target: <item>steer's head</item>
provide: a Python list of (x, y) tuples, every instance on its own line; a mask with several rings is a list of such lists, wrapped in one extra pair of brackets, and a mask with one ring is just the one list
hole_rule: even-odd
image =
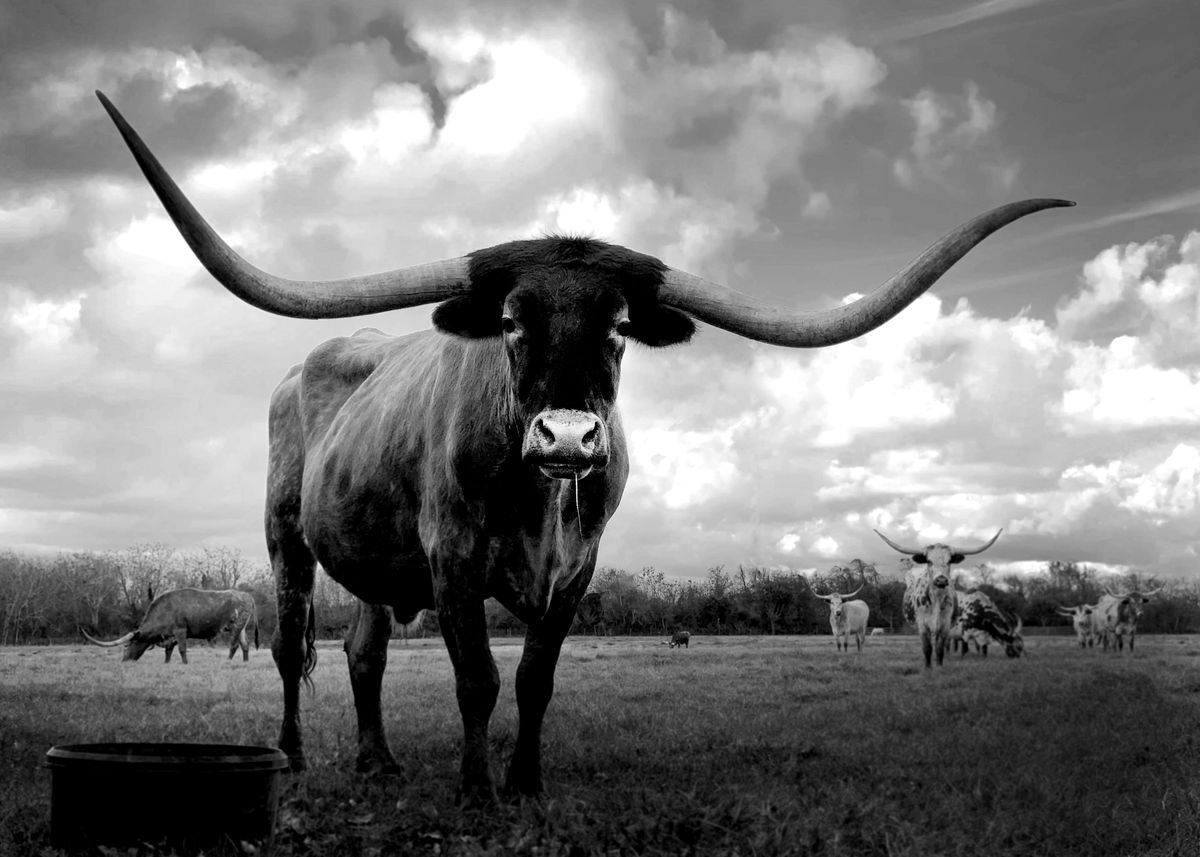
[(469, 254), (470, 293), (441, 302), (432, 316), (436, 326), (444, 332), (473, 338), (498, 337), (506, 354), (513, 400), (525, 433), (521, 449), (524, 460), (551, 478), (580, 478), (606, 465), (609, 453), (608, 425), (619, 382), (621, 361), (628, 339), (656, 347), (686, 342), (696, 330), (690, 316), (659, 301), (655, 295), (667, 268), (656, 259), (586, 238), (549, 238), (514, 242)]
[(133, 636), (126, 645), (122, 657), (122, 661), (136, 661), (149, 649), (160, 642), (160, 640), (143, 634), (139, 631), (135, 631)]
[(517, 405), (526, 423), (523, 458), (555, 478), (577, 477), (605, 464), (608, 457), (607, 417), (616, 394), (622, 350), (628, 337), (653, 346), (686, 341), (693, 333), (692, 317), (754, 340), (790, 347), (822, 347), (855, 338), (887, 321), (920, 295), (973, 246), (997, 229), (1037, 210), (1074, 204), (1056, 199), (1023, 200), (991, 210), (944, 236), (878, 289), (852, 303), (812, 314), (783, 310), (633, 251), (585, 239), (548, 239), (512, 242), (458, 257), (349, 279), (317, 282), (283, 279), (256, 268), (232, 250), (198, 213), (130, 125), (101, 93), (97, 93), (145, 176), (200, 262), (231, 292), (261, 309), (291, 317), (324, 318), (355, 316), (439, 302), (434, 321), (442, 330), (469, 337), (503, 337)]
[(950, 585), (950, 565), (961, 563), (966, 558), (988, 550), (1004, 532), (1002, 528), (997, 530), (995, 535), (983, 547), (955, 547), (951, 545), (936, 544), (923, 547), (907, 547), (898, 544), (876, 529), (875, 534), (886, 542), (894, 550), (902, 553), (919, 565), (926, 565), (924, 582), (928, 583), (931, 597), (938, 597), (955, 591)]
[(1092, 605), (1079, 605), (1072, 607), (1063, 607), (1056, 604), (1056, 612), (1060, 615), (1072, 619), (1073, 625), (1076, 631), (1086, 630), (1090, 626), (1093, 609)]
[(906, 547), (891, 540), (876, 530), (877, 535), (895, 550), (910, 557), (914, 563), (927, 565), (926, 577), (930, 586), (939, 591), (948, 591), (950, 586), (951, 565), (960, 563), (968, 556), (980, 553), (992, 546), (1002, 532), (1001, 528), (987, 543), (979, 547), (971, 548), (956, 547), (940, 543), (929, 545), (923, 548)]
[(1023, 621), (1019, 615), (1016, 620), (1015, 626), (1010, 625), (1010, 638), (1005, 640), (1004, 639), (1006, 655), (1011, 658), (1020, 657), (1024, 651), (1024, 646), (1022, 633), (1023, 625)]
[(827, 594), (814, 593), (817, 597), (827, 601), (830, 606), (830, 611), (831, 619), (839, 621), (843, 620), (845, 616), (845, 602), (851, 599), (860, 592), (863, 587), (861, 585), (859, 588), (848, 594), (835, 593)]
[(1114, 593), (1106, 585), (1105, 590), (1106, 594), (1118, 601), (1117, 620), (1121, 622), (1128, 622), (1135, 623), (1140, 620), (1146, 607), (1155, 595), (1161, 591), (1163, 586), (1144, 592), (1137, 590), (1121, 593)]

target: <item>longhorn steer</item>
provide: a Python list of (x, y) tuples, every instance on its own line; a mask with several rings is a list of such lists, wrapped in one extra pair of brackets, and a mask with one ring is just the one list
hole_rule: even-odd
[(955, 590), (950, 584), (950, 566), (962, 562), (965, 557), (983, 552), (999, 538), (1002, 528), (983, 546), (972, 549), (960, 548), (938, 543), (930, 545), (922, 549), (905, 547), (892, 541), (877, 530), (875, 532), (893, 549), (910, 557), (916, 565), (908, 571), (902, 607), (905, 618), (918, 628), (926, 667), (930, 668), (934, 654), (939, 666), (943, 664), (945, 651), (952, 629), (958, 618), (958, 609)]
[(1133, 651), (1137, 623), (1144, 611), (1144, 606), (1162, 587), (1143, 593), (1138, 590), (1117, 594), (1106, 589), (1094, 610), (1095, 632), (1100, 638), (1106, 652), (1112, 644), (1114, 651), (1123, 649), (1127, 636), (1130, 650)]
[(836, 593), (825, 595), (814, 593), (817, 597), (829, 602), (830, 611), (830, 624), (838, 651), (849, 651), (849, 637), (853, 635), (857, 645), (857, 650), (861, 653), (869, 615), (869, 606), (862, 600), (849, 600), (861, 590), (861, 586), (856, 591), (845, 595)]
[[(438, 302), (433, 330), (395, 338), (370, 329), (320, 345), (279, 384), (271, 400), (266, 531), (277, 587), (279, 622), (272, 649), (283, 682), (284, 712), (279, 742), (296, 770), (304, 767), (298, 689), (314, 668), (312, 589), (315, 563), (366, 603), (391, 606), (399, 622), (434, 606), (453, 666), (464, 735), (459, 797), (471, 803), (494, 799), (488, 754), (488, 726), (500, 679), (490, 651), (483, 602), (492, 595), (528, 625), (516, 682), (520, 722), (505, 784), (512, 793), (535, 794), (542, 790), (540, 735), (562, 642), (594, 570), (600, 537), (621, 499), (629, 467), (616, 398), (621, 360), (628, 340), (661, 347), (690, 340), (697, 319), (751, 339), (788, 347), (821, 347), (855, 338), (896, 315), (987, 234), (1034, 211), (1072, 204), (1061, 200), (1029, 200), (1002, 206), (957, 228), (873, 293), (853, 303), (812, 315), (781, 310), (632, 250), (589, 239), (556, 237), (510, 242), (457, 258), (333, 282), (287, 281), (250, 266), (211, 229), (116, 109), (100, 96), (147, 179), (201, 263), (234, 294), (265, 311), (301, 318), (346, 317)], [(359, 717), (359, 768), (397, 769), (380, 722), (380, 690), (390, 621), (379, 607), (369, 621), (360, 621), (349, 649), (351, 681)]]
[(1099, 605), (1078, 605), (1074, 607), (1066, 608), (1056, 605), (1056, 611), (1059, 615), (1071, 618), (1080, 648), (1092, 647), (1095, 643), (1096, 631), (1096, 610)]
[(986, 658), (989, 641), (995, 640), (1005, 645), (1005, 652), (1010, 657), (1020, 657), (1024, 650), (1022, 634), (1023, 622), (1018, 616), (1015, 623), (999, 610), (989, 596), (982, 591), (956, 592), (959, 615), (958, 622), (963, 656), (967, 653), (969, 642), (975, 644), (977, 650)]
[(229, 658), (241, 647), (244, 661), (250, 659), (246, 628), (253, 621), (255, 649), (259, 644), (256, 608), (252, 594), (239, 590), (206, 590), (182, 588), (162, 594), (150, 604), (143, 619), (136, 629), (113, 641), (101, 641), (81, 630), (82, 634), (93, 644), (106, 647), (125, 645), (122, 661), (137, 660), (152, 646), (162, 644), (165, 649), (165, 662), (169, 662), (174, 647), (178, 645), (182, 662), (187, 663), (187, 638), (211, 640), (227, 627), (232, 630)]

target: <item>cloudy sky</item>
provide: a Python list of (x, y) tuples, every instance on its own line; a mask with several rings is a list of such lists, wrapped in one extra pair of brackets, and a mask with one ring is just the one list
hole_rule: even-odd
[(7, 0), (0, 20), (0, 545), (21, 550), (102, 550), (156, 540), (184, 549), (226, 544), (265, 558), (261, 525), (266, 449), (266, 401), (277, 381), (317, 343), (368, 324), (397, 334), (428, 327), (431, 307), (338, 321), (296, 321), (266, 315), (230, 296), (201, 269), (164, 215), (92, 92), (100, 88), (118, 105), (221, 233), (255, 264), (289, 277), (330, 278), (393, 268), (552, 231), (589, 232), (791, 308), (820, 310), (876, 286), (945, 231), (997, 204), (1036, 195), (1076, 199), (1079, 207), (1038, 213), (992, 236), (896, 319), (862, 339), (820, 351), (785, 351), (707, 327), (686, 347), (628, 352), (620, 396), (633, 459), (629, 488), (602, 544), (601, 563), (699, 577), (713, 564), (822, 568), (857, 557), (895, 566), (872, 527), (904, 542), (979, 542), (1006, 528), (986, 558), (1009, 569), (1061, 558), (1168, 575), (1196, 575), (1200, 516), (1200, 65), (1194, 61), (1199, 11), (1187, 0), (1064, 0), (597, 3), (390, 2)]

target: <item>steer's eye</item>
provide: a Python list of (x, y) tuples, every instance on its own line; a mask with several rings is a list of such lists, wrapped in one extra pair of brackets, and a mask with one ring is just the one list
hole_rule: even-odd
[(506, 334), (513, 334), (516, 330), (516, 325), (511, 316), (503, 315), (501, 321), (502, 331)]
[(633, 330), (633, 323), (627, 318), (616, 323), (615, 332), (622, 337), (627, 337), (631, 335)]

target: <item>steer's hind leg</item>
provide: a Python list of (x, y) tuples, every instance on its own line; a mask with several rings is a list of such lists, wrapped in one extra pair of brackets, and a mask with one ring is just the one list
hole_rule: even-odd
[[(279, 748), (288, 755), (291, 771), (301, 771), (308, 767), (304, 756), (299, 706), (300, 685), (302, 680), (312, 683), (309, 677), (315, 665), (315, 631), (312, 614), (312, 595), (315, 561), (300, 537), (296, 534), (282, 539), (268, 539), (275, 579), (278, 610), (277, 627), (271, 643), (272, 655), (283, 684), (284, 709), (278, 744)], [(268, 515), (268, 533), (272, 529)]]
[(248, 662), (248, 642), (246, 636), (245, 627), (233, 633), (231, 641), (228, 659), (232, 660), (240, 645), (243, 652), (243, 660)]
[(400, 769), (388, 745), (383, 727), (381, 711), (381, 685), (387, 662), (387, 649), (393, 625), (392, 613), (390, 607), (368, 604), (360, 600), (355, 618), (348, 631), (344, 644), (358, 721), (358, 748), (356, 771), (372, 774), (398, 774)]
[(300, 522), (304, 445), (298, 390), (298, 370), (294, 370), (273, 394), (269, 417), (269, 452), (266, 507), (264, 520), (267, 544), (276, 586), (277, 624), (271, 644), (272, 654), (283, 684), (284, 711), (278, 746), (288, 755), (292, 771), (302, 771), (306, 766), (303, 749), (299, 708), (300, 681), (311, 682), (310, 676), (316, 663), (314, 618), (312, 614), (312, 595), (316, 562), (304, 539)]
[(519, 713), (519, 729), (505, 784), (506, 794), (533, 796), (543, 791), (541, 763), (541, 732), (545, 713), (553, 693), (555, 671), (561, 648), (592, 575), (593, 566), (583, 569), (566, 591), (554, 594), (548, 614), (539, 622), (530, 624), (527, 628), (523, 653), (516, 673), (516, 691)]

